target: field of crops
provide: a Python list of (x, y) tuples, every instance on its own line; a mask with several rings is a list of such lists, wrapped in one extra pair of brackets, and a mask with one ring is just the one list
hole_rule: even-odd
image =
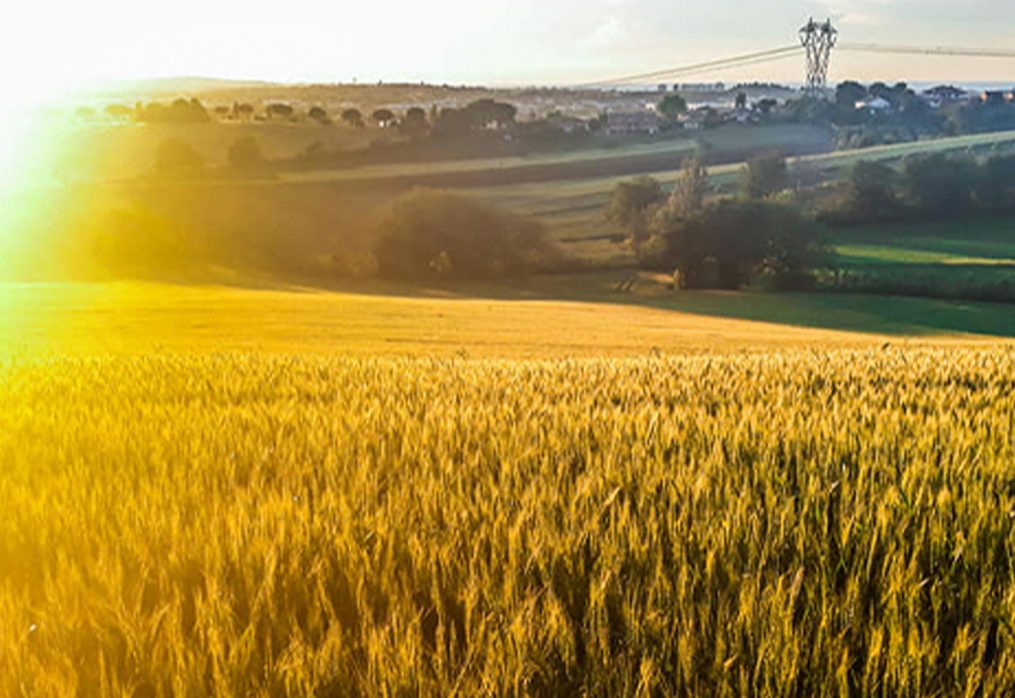
[(1009, 567), (1015, 541), (1015, 347), (973, 334), (1012, 337), (1015, 325), (993, 306), (908, 299), (710, 293), (660, 294), (646, 288), (622, 299), (609, 291), (616, 278), (601, 274), (529, 280), (524, 286), (415, 290), (378, 286), (354, 292), (186, 287), (152, 284), (16, 284), (0, 286), (0, 660), (0, 695), (648, 695), (869, 693), (923, 695), (983, 687), (985, 695), (1005, 693), (1015, 669), (1015, 575)]
[(0, 369), (0, 498), (0, 695), (744, 695), (1009, 695), (1015, 688), (1015, 352), (1001, 348), (786, 351), (751, 356), (529, 361), (267, 357), (263, 354), (6, 361)]

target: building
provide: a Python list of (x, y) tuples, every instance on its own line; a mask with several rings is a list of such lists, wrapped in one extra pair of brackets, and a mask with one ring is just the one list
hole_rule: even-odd
[(1015, 96), (1012, 91), (986, 91), (981, 94), (980, 101), (985, 104), (994, 105), (1009, 103), (1015, 100)]
[(689, 130), (699, 130), (711, 128), (719, 126), (723, 120), (721, 113), (715, 108), (708, 106), (693, 108), (690, 112), (681, 116), (680, 122), (683, 128)]
[(694, 83), (674, 84), (673, 91), (714, 92), (720, 92), (725, 91), (726, 87), (724, 82), (717, 82), (715, 83)]
[(659, 132), (659, 120), (657, 114), (647, 111), (623, 112), (612, 112), (607, 114), (606, 130), (609, 135), (655, 134)]
[(921, 96), (932, 106), (938, 107), (948, 103), (953, 103), (968, 100), (969, 94), (966, 90), (950, 85), (941, 85), (924, 91)]
[(568, 134), (579, 132), (584, 132), (589, 130), (589, 125), (587, 121), (573, 116), (556, 113), (545, 116), (545, 124), (556, 130)]
[(882, 97), (876, 97), (872, 99), (857, 101), (854, 109), (867, 111), (872, 114), (883, 114), (892, 111), (892, 104)]

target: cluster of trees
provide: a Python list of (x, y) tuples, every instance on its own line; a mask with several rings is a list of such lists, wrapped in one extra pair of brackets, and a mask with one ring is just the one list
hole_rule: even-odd
[[(187, 142), (177, 137), (169, 137), (160, 142), (156, 148), (154, 164), (155, 173), (162, 176), (178, 178), (186, 178), (198, 175), (204, 170), (206, 162), (204, 155)], [(251, 136), (242, 136), (235, 139), (228, 149), (227, 158), (229, 167), (235, 171), (249, 173), (257, 170), (265, 163), (258, 139)]]
[(551, 270), (560, 264), (562, 254), (540, 223), (531, 218), (505, 213), (467, 197), (442, 191), (418, 190), (408, 194), (397, 202), (377, 229), (372, 248), (378, 272), (383, 277), (415, 282), (439, 279), (478, 279)]
[[(919, 95), (904, 82), (891, 85), (879, 82), (867, 86), (854, 81), (847, 81), (837, 85), (834, 102), (810, 115), (812, 119), (829, 121), (840, 128), (840, 146), (853, 148), (913, 140), (925, 135), (953, 135), (997, 131), (1015, 128), (1015, 104), (1003, 99), (971, 99), (963, 90), (947, 85), (941, 85), (926, 91), (923, 96)], [(857, 104), (876, 103), (881, 108), (857, 108)]]
[(506, 129), (515, 125), (517, 113), (517, 109), (514, 105), (489, 99), (482, 99), (471, 103), (462, 108), (449, 108), (441, 109), (434, 120), (433, 127), (435, 133), (439, 135), (461, 135), (487, 129)]
[(117, 105), (110, 105), (107, 109), (107, 113), (122, 115), (126, 109), (132, 118), (143, 123), (159, 123), (192, 124), (208, 123), (211, 119), (207, 111), (201, 102), (195, 98), (185, 99), (180, 98), (168, 104), (152, 102), (146, 104), (138, 103), (131, 112), (128, 108)]
[[(331, 125), (333, 120), (326, 109), (319, 105), (311, 106), (304, 114), (287, 102), (273, 102), (265, 105), (261, 115), (251, 103), (235, 102), (230, 106), (220, 105), (209, 111), (197, 98), (185, 99), (181, 98), (168, 103), (157, 102), (137, 103), (133, 107), (116, 103), (107, 105), (104, 111), (108, 117), (120, 120), (132, 120), (144, 123), (198, 124), (211, 122), (213, 117), (222, 120), (247, 121), (255, 120), (266, 121), (298, 121), (307, 119), (321, 125)], [(367, 125), (367, 120), (359, 109), (349, 108), (342, 111), (339, 117), (342, 123), (350, 127), (362, 128)], [(375, 125), (384, 126), (399, 123), (396, 115), (388, 109), (377, 109), (369, 117)], [(421, 114), (425, 121), (426, 113), (421, 109), (410, 109), (405, 118), (411, 122)], [(83, 116), (91, 117), (95, 112), (82, 108), (78, 112)]]
[(659, 182), (649, 177), (641, 177), (618, 185), (613, 191), (606, 213), (608, 219), (626, 230), (643, 267), (674, 272), (674, 283), (684, 288), (738, 288), (761, 279), (779, 289), (802, 289), (814, 284), (811, 271), (825, 252), (817, 237), (795, 207), (774, 203), (766, 199), (784, 188), (788, 178), (785, 159), (767, 156), (751, 162), (745, 167), (742, 178), (743, 197), (708, 201), (709, 183), (707, 170), (698, 158), (692, 158), (685, 165), (668, 197)]
[(964, 216), (973, 213), (1007, 212), (1015, 210), (1015, 155), (994, 156), (981, 162), (972, 157), (938, 153), (909, 158), (898, 169), (881, 162), (860, 161), (853, 167), (845, 184), (845, 195), (839, 203), (824, 213), (823, 218), (830, 223), (851, 224)]

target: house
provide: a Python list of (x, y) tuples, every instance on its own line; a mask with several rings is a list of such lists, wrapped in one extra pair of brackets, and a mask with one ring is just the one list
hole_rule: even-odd
[(728, 113), (727, 118), (728, 122), (740, 124), (757, 123), (758, 119), (755, 113), (751, 109), (743, 108), (737, 108)]
[(865, 100), (860, 100), (855, 103), (855, 110), (859, 110), (867, 111), (872, 114), (883, 114), (892, 111), (892, 104), (882, 97), (874, 97), (876, 98)]
[(968, 100), (969, 96), (966, 90), (950, 85), (941, 85), (924, 91), (920, 96), (929, 106), (936, 109), (948, 104)]
[(1015, 97), (1012, 91), (986, 91), (981, 94), (980, 100), (983, 104), (992, 105), (997, 105), (1012, 102)]
[(659, 120), (657, 114), (647, 111), (623, 112), (611, 112), (607, 114), (606, 129), (607, 133), (612, 135), (655, 134), (659, 132)]
[(683, 127), (688, 130), (700, 130), (717, 125), (720, 120), (718, 112), (714, 109), (710, 107), (699, 107), (681, 117), (680, 121)]
[(548, 126), (558, 131), (568, 134), (578, 132), (589, 131), (589, 123), (582, 119), (576, 117), (555, 113), (546, 116), (545, 120)]

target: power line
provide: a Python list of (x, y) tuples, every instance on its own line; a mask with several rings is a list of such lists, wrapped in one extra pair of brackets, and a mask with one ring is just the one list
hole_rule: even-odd
[(1015, 58), (1015, 49), (982, 48), (937, 46), (927, 47), (896, 45), (887, 45), (867, 43), (844, 43), (837, 46), (841, 50), (860, 52), (867, 52), (918, 55), (930, 55), (999, 58)]
[(664, 77), (671, 78), (685, 78), (691, 76), (696, 76), (723, 71), (734, 68), (742, 68), (784, 60), (788, 58), (797, 58), (800, 52), (798, 48), (795, 52), (759, 58), (751, 60), (714, 66), (709, 68), (704, 68), (700, 70), (686, 71), (668, 74)]
[[(615, 86), (648, 81), (665, 80), (752, 66), (779, 60), (800, 54), (804, 49), (798, 45), (791, 45), (704, 62), (615, 77), (573, 85), (575, 89)], [(842, 43), (837, 45), (838, 49), (853, 52), (863, 52), (914, 55), (978, 57), (987, 58), (1015, 58), (1015, 49), (942, 46), (915, 46), (868, 43)]]
[(700, 63), (617, 77), (575, 85), (576, 88), (601, 87), (611, 85), (618, 85), (641, 81), (699, 73), (713, 69), (732, 67), (738, 67), (739, 63), (770, 57), (782, 57), (801, 52), (801, 46), (794, 45), (746, 54)]

